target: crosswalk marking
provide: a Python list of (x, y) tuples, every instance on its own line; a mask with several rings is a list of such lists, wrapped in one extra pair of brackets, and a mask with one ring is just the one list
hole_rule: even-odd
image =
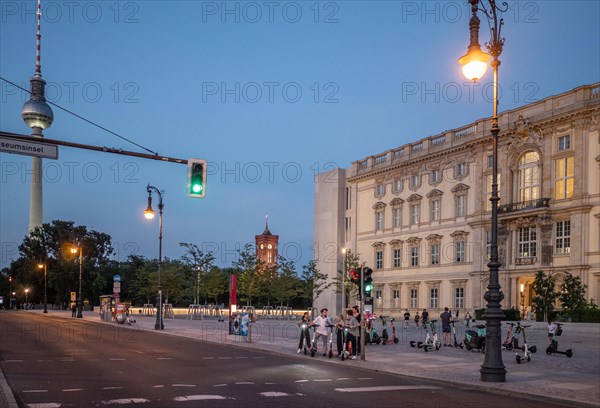
[(290, 394), (283, 392), (270, 391), (268, 392), (262, 392), (258, 394), (267, 397), (275, 397), (292, 396), (292, 394)]
[(186, 396), (182, 396), (174, 397), (173, 400), (178, 402), (187, 401), (208, 400), (217, 400), (234, 399), (219, 395), (188, 395)]
[(100, 402), (105, 405), (125, 404), (129, 404), (134, 403), (134, 404), (151, 402), (150, 401), (150, 400), (143, 398), (121, 398), (123, 399), (104, 400)]

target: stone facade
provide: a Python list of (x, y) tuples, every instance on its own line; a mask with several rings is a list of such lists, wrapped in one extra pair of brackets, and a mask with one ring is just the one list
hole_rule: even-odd
[[(340, 276), (343, 266), (342, 248), (348, 248), (374, 270), (374, 313), (398, 316), (406, 307), (412, 312), (426, 308), (435, 316), (446, 306), (471, 311), (485, 306), (483, 298), (488, 278), (488, 243), (491, 226), (492, 139), (490, 134), (491, 118), (484, 118), (469, 125), (355, 161), (351, 168), (335, 170), (318, 175), (315, 181), (315, 255), (319, 269), (333, 279)], [(600, 299), (600, 83), (582, 87), (500, 114), (499, 157), (499, 229), (500, 283), (505, 296), (503, 307), (521, 307), (527, 310), (532, 296), (531, 284), (536, 271), (540, 270), (557, 275), (559, 282), (566, 272), (579, 276), (588, 287), (587, 298)], [(316, 299), (315, 306), (341, 309), (340, 296), (333, 287)]]

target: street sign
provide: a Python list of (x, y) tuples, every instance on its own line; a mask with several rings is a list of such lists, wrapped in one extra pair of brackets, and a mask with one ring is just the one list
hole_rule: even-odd
[(113, 293), (120, 293), (121, 286), (120, 282), (114, 282), (113, 285)]
[(0, 151), (5, 152), (51, 159), (58, 159), (58, 146), (56, 145), (40, 142), (32, 138), (32, 141), (27, 141), (8, 138), (4, 137), (0, 137)]
[(75, 292), (70, 292), (70, 296), (71, 302), (75, 302), (76, 300), (77, 293)]
[(113, 277), (113, 281), (116, 282), (121, 282), (121, 278), (120, 275), (114, 275)]

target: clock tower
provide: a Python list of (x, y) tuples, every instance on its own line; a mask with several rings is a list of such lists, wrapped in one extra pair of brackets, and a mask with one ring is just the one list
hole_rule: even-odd
[(268, 226), (268, 215), (267, 213), (265, 228), (262, 234), (255, 236), (257, 258), (262, 261), (263, 261), (266, 267), (271, 267), (277, 264), (278, 250), (278, 244), (279, 236), (271, 233)]

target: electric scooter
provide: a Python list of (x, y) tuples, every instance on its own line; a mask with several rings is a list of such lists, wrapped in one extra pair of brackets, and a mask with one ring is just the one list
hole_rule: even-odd
[(455, 325), (455, 320), (451, 320), (452, 331), (453, 335), (454, 342), (453, 346), (456, 348), (461, 348), (461, 350), (464, 346), (462, 342), (460, 343), (457, 341)]
[(387, 327), (387, 319), (386, 321), (387, 316), (380, 316), (380, 319), (382, 323), (382, 328), (381, 343), (382, 345), (386, 345), (389, 340), (389, 337)]
[(327, 325), (327, 328), (328, 326), (330, 332), (329, 335), (329, 351), (327, 352), (328, 356), (328, 358), (332, 358), (333, 356), (333, 328), (336, 326), (332, 325)]
[(573, 353), (572, 349), (568, 349), (565, 351), (559, 351), (558, 348), (558, 343), (556, 339), (557, 336), (561, 336), (562, 332), (562, 324), (558, 323), (555, 323), (558, 327), (555, 333), (555, 337), (552, 339), (551, 344), (547, 347), (546, 352), (548, 355), (553, 354), (561, 354), (565, 355), (570, 358), (572, 357)]
[[(507, 350), (516, 349), (520, 350), (525, 351), (525, 343), (523, 346), (519, 346), (519, 336), (522, 332), (523, 336), (523, 342), (526, 343), (525, 338), (525, 333), (524, 328), (529, 326), (524, 326), (519, 322), (517, 322), (516, 327), (514, 333), (510, 342), (512, 347), (513, 348), (506, 348)], [(537, 349), (535, 345), (528, 348), (529, 353), (536, 353)]]
[(374, 327), (373, 322), (373, 317), (372, 317), (368, 319), (367, 320), (367, 328), (365, 331), (365, 345), (374, 343), (378, 345), (379, 344), (380, 344), (382, 340), (380, 336), (377, 333)]
[(515, 339), (513, 335), (512, 337), (513, 329), (515, 325), (516, 324), (511, 322), (506, 324), (510, 326), (510, 327), (508, 331), (507, 336), (503, 344), (502, 345), (502, 349), (508, 350), (509, 351), (513, 349), (513, 346)]
[(391, 325), (392, 329), (392, 337), (386, 342), (389, 343), (398, 344), (399, 342), (399, 340), (396, 335), (395, 324), (394, 325), (395, 320), (394, 318), (390, 318)]
[(435, 324), (438, 320), (431, 320), (426, 323), (430, 326), (431, 336), (428, 329), (426, 333), (426, 338), (424, 342), (416, 341), (410, 341), (410, 346), (413, 347), (423, 348), (425, 352), (432, 350), (440, 350), (441, 344), (438, 338), (435, 328)]
[(486, 326), (482, 324), (474, 326), (478, 330), (466, 330), (465, 333), (464, 347), (468, 350), (476, 349), (485, 354), (485, 344), (486, 330)]
[(526, 341), (525, 328), (529, 327), (531, 326), (523, 326), (519, 324), (517, 326), (517, 331), (519, 328), (523, 335), (523, 347), (514, 347), (524, 351), (522, 356), (516, 353), (516, 360), (518, 364), (527, 361), (531, 361), (532, 353), (535, 353), (536, 345), (529, 348)]
[(308, 327), (313, 329), (313, 336), (312, 338), (310, 351), (311, 357), (314, 357), (315, 356), (317, 351), (316, 336), (317, 333), (316, 330), (318, 326), (319, 325), (312, 325)]

